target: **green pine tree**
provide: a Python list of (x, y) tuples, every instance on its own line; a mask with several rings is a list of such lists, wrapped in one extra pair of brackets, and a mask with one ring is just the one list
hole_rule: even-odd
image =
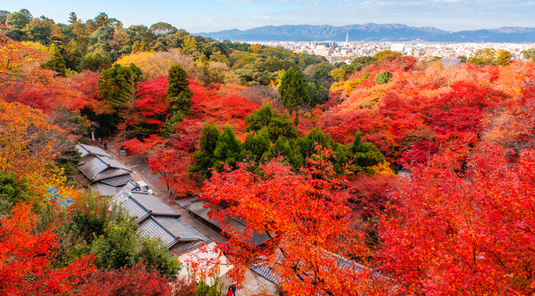
[(248, 132), (253, 131), (257, 131), (263, 128), (263, 127), (267, 127), (271, 120), (273, 116), (273, 112), (271, 109), (270, 105), (265, 103), (260, 110), (256, 110), (245, 118), (245, 122), (247, 125), (245, 131)]
[(247, 125), (245, 131), (249, 132), (252, 131), (258, 131), (266, 127), (269, 134), (269, 138), (273, 140), (277, 139), (281, 136), (289, 139), (293, 139), (298, 137), (298, 133), (296, 129), (292, 126), (291, 117), (286, 114), (282, 114), (272, 110), (269, 104), (265, 104), (260, 110), (256, 110), (251, 114), (247, 116), (245, 120)]
[(213, 165), (216, 170), (220, 172), (224, 169), (225, 165), (229, 165), (232, 168), (236, 168), (236, 164), (239, 160), (240, 162), (241, 145), (240, 141), (236, 137), (231, 127), (227, 124), (223, 132), (219, 137), (214, 152), (214, 161)]
[(290, 115), (295, 111), (296, 113), (295, 122), (297, 126), (298, 122), (298, 116), (297, 111), (299, 107), (310, 103), (310, 98), (307, 91), (307, 87), (305, 85), (300, 73), (290, 68), (285, 73), (281, 81), (281, 84), (279, 88), (279, 92), (281, 97), (281, 100), (285, 108), (289, 111)]
[(297, 169), (303, 165), (303, 159), (300, 155), (295, 153), (290, 144), (288, 140), (279, 137), (271, 147), (270, 150), (265, 153), (261, 158), (269, 160), (275, 157), (282, 157), (286, 159), (290, 163), (294, 169)]
[(221, 134), (217, 126), (213, 123), (207, 121), (202, 129), (199, 137), (200, 143), (200, 147), (198, 151), (193, 155), (193, 161), (189, 168), (189, 173), (196, 173), (200, 174), (204, 178), (211, 178), (211, 168), (213, 168), (214, 157), (214, 151), (216, 147), (220, 134)]
[(168, 78), (168, 87), (167, 94), (170, 105), (173, 112), (178, 111), (182, 112), (184, 114), (188, 114), (191, 104), (190, 100), (193, 94), (189, 88), (189, 81), (188, 76), (185, 70), (178, 64), (176, 64), (170, 68)]
[(111, 106), (120, 114), (124, 110), (130, 107), (135, 98), (136, 86), (142, 79), (142, 70), (132, 63), (129, 67), (124, 67), (118, 64), (114, 64), (114, 66), (101, 72), (101, 79), (99, 81), (100, 96), (110, 102)]
[(56, 74), (60, 76), (66, 77), (66, 70), (65, 61), (62, 56), (58, 47), (54, 42), (50, 46), (50, 56), (47, 60), (43, 65), (43, 68), (55, 71), (59, 74)]
[(270, 149), (269, 133), (265, 127), (258, 132), (249, 134), (246, 138), (242, 145), (242, 150), (240, 155), (240, 159), (254, 161), (261, 161), (262, 155)]
[(183, 121), (185, 117), (183, 113), (182, 112), (177, 110), (178, 111), (173, 112), (172, 116), (166, 119), (165, 124), (162, 129), (161, 132), (163, 136), (163, 137), (168, 138), (168, 137), (176, 132), (175, 129), (178, 123)]
[(351, 170), (355, 172), (362, 172), (374, 174), (375, 173), (370, 167), (385, 161), (384, 157), (377, 147), (370, 143), (362, 143), (361, 138), (361, 134), (360, 129), (356, 134), (353, 143), (348, 147), (350, 155), (349, 157), (352, 161)]

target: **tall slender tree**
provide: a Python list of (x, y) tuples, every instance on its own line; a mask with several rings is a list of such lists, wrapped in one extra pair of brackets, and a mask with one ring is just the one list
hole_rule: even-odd
[(178, 64), (176, 64), (170, 68), (169, 72), (168, 81), (168, 91), (167, 89), (168, 101), (170, 102), (171, 108), (174, 111), (172, 112), (179, 111), (186, 114), (191, 106), (191, 102), (190, 100), (193, 94), (189, 87), (189, 81), (188, 76), (185, 70)]
[(294, 70), (291, 68), (287, 70), (282, 78), (280, 88), (279, 86), (279, 91), (283, 105), (289, 111), (291, 115), (294, 110), (296, 112), (295, 123), (297, 126), (298, 122), (298, 116), (297, 111), (299, 107), (310, 103), (310, 98), (308, 94), (307, 89), (299, 72)]
[(164, 136), (168, 137), (170, 134), (174, 133), (174, 129), (178, 123), (184, 119), (184, 115), (188, 113), (191, 106), (191, 98), (193, 94), (189, 87), (189, 80), (186, 71), (178, 63), (169, 69), (168, 81), (167, 98), (171, 108), (172, 114), (168, 119), (163, 130)]

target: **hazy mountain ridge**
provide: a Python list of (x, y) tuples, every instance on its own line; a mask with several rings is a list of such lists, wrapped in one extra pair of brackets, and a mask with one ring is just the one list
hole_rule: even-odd
[(298, 25), (266, 26), (245, 30), (228, 30), (195, 34), (220, 40), (245, 41), (345, 41), (347, 33), (350, 41), (375, 41), (384, 40), (393, 41), (414, 40), (419, 39), (428, 41), (447, 42), (535, 42), (535, 28), (515, 27), (505, 27), (476, 30), (467, 30), (455, 32), (450, 32), (433, 27), (418, 27), (399, 24), (381, 24), (370, 23), (362, 25), (349, 25), (336, 27), (328, 25)]

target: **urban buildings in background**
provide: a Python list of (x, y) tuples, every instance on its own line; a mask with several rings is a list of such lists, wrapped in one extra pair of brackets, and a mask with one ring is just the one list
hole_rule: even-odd
[(508, 50), (515, 58), (522, 59), (522, 51), (535, 47), (535, 43), (442, 43), (419, 41), (397, 42), (371, 42), (367, 41), (355, 42), (345, 42), (302, 42), (280, 41), (249, 41), (246, 43), (255, 44), (260, 44), (270, 46), (279, 46), (291, 50), (296, 53), (303, 53), (319, 55), (326, 57), (331, 62), (336, 62), (346, 60), (361, 56), (372, 56), (381, 51), (385, 50), (389, 50), (401, 52), (405, 55), (412, 56), (418, 59), (430, 59), (434, 57), (449, 58), (457, 58), (461, 56), (470, 57), (477, 49), (489, 48)]

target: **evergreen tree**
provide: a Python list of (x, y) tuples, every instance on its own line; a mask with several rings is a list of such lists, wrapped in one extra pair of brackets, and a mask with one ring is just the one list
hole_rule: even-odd
[(57, 75), (65, 77), (66, 75), (66, 70), (65, 61), (62, 56), (58, 47), (55, 43), (52, 43), (50, 47), (50, 51), (51, 55), (43, 65), (43, 68), (55, 71), (58, 73)]
[(176, 64), (170, 68), (168, 78), (168, 91), (167, 89), (168, 100), (171, 106), (171, 110), (174, 112), (179, 111), (184, 114), (188, 113), (191, 106), (191, 102), (190, 100), (193, 94), (189, 88), (189, 81), (188, 76), (185, 70), (178, 64)]
[(291, 164), (294, 169), (298, 169), (299, 167), (303, 166), (303, 159), (301, 155), (295, 153), (290, 144), (288, 140), (279, 137), (271, 147), (270, 150), (265, 153), (262, 157), (263, 159), (270, 160), (275, 157), (283, 157)]
[(10, 12), (5, 10), (0, 10), (0, 25), (5, 25), (5, 23), (7, 19), (7, 18), (10, 14)]
[(183, 121), (185, 116), (184, 115), (181, 111), (176, 111), (172, 113), (171, 117), (167, 118), (161, 132), (164, 137), (167, 138), (172, 134), (176, 133), (175, 129), (178, 123)]
[(131, 105), (135, 99), (136, 85), (142, 80), (141, 71), (136, 65), (132, 64), (128, 67), (124, 67), (118, 64), (114, 64), (114, 66), (103, 71), (99, 80), (99, 93), (102, 99), (108, 103), (116, 112), (112, 114), (104, 113), (99, 114), (87, 109), (84, 110), (84, 114), (88, 116), (88, 118), (100, 122), (100, 127), (98, 133), (102, 135), (114, 133), (117, 126), (123, 119), (124, 113)]
[(240, 155), (240, 159), (247, 160), (247, 159), (255, 161), (262, 161), (261, 157), (263, 156), (265, 152), (269, 151), (270, 147), (269, 137), (269, 133), (265, 127), (255, 134), (252, 133), (248, 135), (242, 145), (242, 150)]
[(370, 167), (385, 161), (384, 157), (377, 147), (370, 143), (362, 143), (360, 129), (355, 136), (353, 143), (348, 147), (350, 155), (349, 157), (352, 161), (351, 170), (355, 172), (363, 172), (370, 173), (374, 174), (375, 172), (368, 167)]
[(136, 91), (135, 87), (142, 78), (140, 69), (133, 63), (128, 67), (124, 67), (119, 64), (114, 64), (114, 66), (101, 72), (101, 77), (99, 81), (100, 96), (109, 102), (114, 109), (119, 113), (128, 108), (134, 99), (134, 95)]
[(189, 173), (196, 173), (200, 174), (204, 178), (211, 178), (211, 168), (213, 168), (214, 153), (220, 134), (221, 134), (217, 126), (213, 123), (207, 121), (202, 129), (199, 137), (200, 143), (200, 147), (198, 151), (193, 155), (193, 161), (189, 168)]
[(31, 17), (24, 13), (22, 11), (12, 13), (8, 15), (7, 15), (5, 24), (10, 28), (12, 29), (16, 29), (21, 30), (31, 21)]
[(71, 12), (70, 11), (69, 16), (68, 22), (72, 25), (77, 24), (79, 21), (75, 12)]
[(298, 137), (298, 133), (292, 124), (291, 117), (287, 114), (275, 113), (267, 127), (271, 138), (274, 140), (282, 137), (289, 140), (294, 139)]
[(329, 134), (324, 134), (321, 128), (313, 128), (308, 134), (303, 137), (296, 140), (295, 148), (297, 153), (301, 154), (304, 159), (308, 159), (314, 154), (316, 153), (316, 145), (320, 145), (325, 148), (328, 148), (334, 151), (335, 141), (331, 138)]
[(225, 164), (229, 165), (232, 168), (236, 169), (236, 163), (240, 161), (241, 145), (240, 141), (236, 137), (231, 127), (227, 124), (223, 132), (219, 137), (214, 152), (214, 161), (213, 165), (216, 170), (220, 172), (224, 169)]
[(8, 215), (11, 210), (13, 206), (19, 202), (29, 202), (33, 200), (27, 193), (28, 186), (26, 182), (26, 179), (22, 178), (19, 179), (15, 173), (11, 172), (7, 172), (6, 174), (0, 173), (0, 218)]
[(333, 169), (339, 174), (343, 174), (349, 158), (348, 156), (349, 152), (347, 147), (336, 142), (330, 137), (330, 134), (324, 134), (321, 128), (315, 128), (305, 136), (296, 140), (294, 146), (297, 155), (300, 155), (303, 160), (308, 159), (317, 153), (316, 146), (320, 145), (333, 151), (333, 153), (329, 159), (329, 160), (333, 165)]
[(281, 81), (281, 84), (279, 88), (279, 91), (283, 105), (289, 111), (291, 115), (294, 110), (296, 112), (295, 123), (298, 124), (298, 120), (297, 113), (298, 107), (303, 106), (310, 103), (310, 98), (308, 94), (307, 89), (302, 78), (300, 73), (290, 68), (285, 73)]
[(379, 84), (384, 84), (388, 83), (390, 79), (392, 76), (391, 72), (387, 71), (382, 71), (375, 76), (374, 81), (378, 83)]
[(263, 128), (268, 126), (273, 116), (273, 112), (271, 109), (270, 105), (265, 103), (260, 110), (256, 110), (245, 118), (245, 122), (247, 125), (245, 131), (248, 132), (253, 131), (257, 131)]
[(92, 52), (85, 54), (82, 58), (80, 64), (80, 69), (84, 70), (85, 69), (95, 72), (99, 72), (111, 66), (111, 62), (108, 57), (104, 54), (100, 52)]
[(286, 114), (281, 114), (274, 111), (270, 108), (269, 104), (265, 104), (260, 110), (256, 110), (251, 114), (247, 116), (245, 120), (247, 125), (245, 131), (258, 131), (266, 127), (269, 134), (269, 139), (275, 140), (282, 136), (288, 139), (292, 139), (297, 138), (298, 134), (294, 127), (292, 125), (290, 116)]

